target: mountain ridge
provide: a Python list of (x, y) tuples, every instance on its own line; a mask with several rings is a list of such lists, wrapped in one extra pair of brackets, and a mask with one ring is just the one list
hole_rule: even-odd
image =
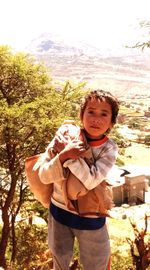
[(108, 88), (115, 89), (124, 93), (125, 94), (132, 91), (137, 93), (144, 92), (147, 96), (150, 83), (150, 78), (149, 74), (150, 64), (149, 62), (150, 50), (145, 50), (144, 52), (139, 49), (124, 48), (119, 50), (116, 54), (111, 50), (103, 50), (93, 46), (80, 42), (73, 42), (65, 40), (65, 41), (60, 37), (55, 36), (48, 33), (43, 33), (42, 35), (33, 40), (26, 49), (29, 52), (35, 56), (38, 61), (42, 62), (51, 70), (50, 73), (55, 79), (62, 81), (69, 80), (82, 81), (86, 81), (89, 87)]

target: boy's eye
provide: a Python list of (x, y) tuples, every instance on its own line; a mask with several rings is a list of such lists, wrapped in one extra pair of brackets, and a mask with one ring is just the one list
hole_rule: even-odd
[(105, 113), (100, 114), (103, 116), (107, 116), (107, 114)]
[(88, 111), (89, 114), (93, 114), (95, 112), (91, 111)]

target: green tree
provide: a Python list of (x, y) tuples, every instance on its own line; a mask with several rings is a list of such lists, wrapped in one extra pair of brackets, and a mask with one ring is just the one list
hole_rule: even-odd
[(132, 129), (140, 129), (141, 123), (140, 124), (140, 119), (136, 117), (133, 117), (129, 119), (128, 123), (128, 127)]
[[(133, 46), (131, 47), (134, 48), (141, 48), (143, 50), (146, 48), (150, 48), (150, 37), (148, 37), (147, 41), (141, 42), (139, 42)], [(150, 28), (150, 21), (144, 20), (145, 21), (140, 21), (139, 25), (140, 25), (141, 28), (147, 28), (149, 30)], [(149, 34), (149, 33), (148, 31), (148, 36)]]
[(67, 81), (64, 86), (55, 88), (44, 66), (36, 63), (30, 55), (26, 55), (22, 53), (13, 53), (9, 47), (5, 46), (0, 46), (0, 176), (1, 180), (0, 189), (2, 195), (0, 201), (0, 208), (2, 215), (3, 224), (0, 242), (0, 266), (6, 267), (7, 262), (6, 257), (7, 245), (11, 233), (11, 236), (13, 245), (11, 259), (14, 262), (16, 251), (15, 219), (27, 197), (28, 192), (24, 172), (24, 161), (26, 157), (44, 151), (45, 147), (51, 139), (60, 123), (66, 118), (73, 117), (77, 118), (78, 104), (84, 90), (82, 85), (73, 86)]

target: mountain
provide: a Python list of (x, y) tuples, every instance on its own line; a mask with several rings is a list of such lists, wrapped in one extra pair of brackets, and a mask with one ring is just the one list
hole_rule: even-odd
[(43, 33), (42, 35), (32, 41), (26, 49), (26, 51), (30, 52), (41, 62), (45, 64), (50, 69), (50, 75), (57, 80), (62, 81), (68, 80), (76, 82), (86, 81), (88, 87), (99, 88), (112, 91), (116, 93), (120, 96), (126, 96), (132, 93), (134, 95), (149, 95), (150, 79), (149, 73), (150, 67), (150, 63), (149, 59), (150, 55), (150, 49), (145, 49), (143, 52), (141, 49), (121, 48), (115, 49), (102, 49), (80, 42), (75, 42), (67, 40), (64, 40), (60, 37), (52, 35), (48, 33)]

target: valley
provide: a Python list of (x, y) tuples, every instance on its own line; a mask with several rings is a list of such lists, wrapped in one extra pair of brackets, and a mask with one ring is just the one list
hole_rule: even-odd
[(49, 33), (45, 33), (32, 41), (26, 49), (26, 51), (32, 54), (36, 59), (38, 61), (46, 65), (49, 73), (55, 81), (60, 82), (70, 81), (75, 83), (82, 82), (86, 82), (86, 86), (89, 88), (99, 88), (110, 91), (116, 94), (120, 97), (126, 97), (130, 94), (143, 94), (149, 97), (150, 75), (149, 77), (150, 63), (149, 59), (150, 57), (150, 50), (149, 48), (142, 50), (141, 49), (129, 48), (124, 43), (124, 46), (117, 49), (113, 48), (108, 50), (102, 49), (83, 43), (68, 43), (60, 38), (57, 38)]

